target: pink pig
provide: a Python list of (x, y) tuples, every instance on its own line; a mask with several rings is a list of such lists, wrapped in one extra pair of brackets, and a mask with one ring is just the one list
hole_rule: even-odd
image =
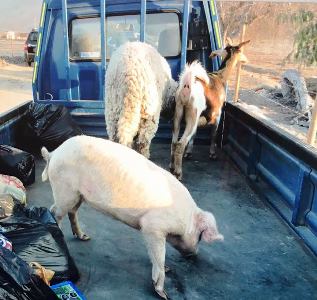
[(152, 264), (152, 279), (156, 291), (162, 298), (168, 299), (164, 290), (165, 270), (165, 254), (166, 240), (184, 255), (197, 254), (199, 240), (209, 243), (215, 240), (223, 240), (223, 236), (218, 231), (215, 218), (212, 213), (200, 209), (195, 203), (186, 187), (167, 171), (159, 167), (135, 151), (125, 146), (103, 139), (86, 136), (78, 136), (69, 139), (54, 151), (50, 153), (42, 147), (42, 154), (47, 163), (42, 175), (43, 181), (49, 179), (52, 189), (55, 202), (51, 209), (58, 222), (68, 213), (73, 233), (81, 240), (89, 240), (88, 236), (82, 232), (78, 224), (77, 211), (81, 203), (85, 201), (98, 210), (105, 213), (142, 232)]

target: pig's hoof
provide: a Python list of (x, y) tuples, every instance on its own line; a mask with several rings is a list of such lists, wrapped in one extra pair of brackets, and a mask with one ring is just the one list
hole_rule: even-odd
[(156, 293), (160, 296), (160, 298), (167, 300), (169, 299), (166, 292), (163, 290), (159, 290), (155, 289)]
[(167, 273), (171, 271), (170, 267), (169, 267), (165, 265), (164, 267), (165, 273)]
[(86, 241), (90, 240), (90, 237), (87, 235), (83, 233), (79, 235), (75, 234), (74, 235), (75, 237), (82, 241)]

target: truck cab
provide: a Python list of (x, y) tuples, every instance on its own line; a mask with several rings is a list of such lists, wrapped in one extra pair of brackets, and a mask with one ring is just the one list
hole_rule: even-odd
[[(218, 70), (220, 60), (207, 58), (211, 51), (221, 47), (221, 43), (219, 27), (211, 26), (211, 20), (218, 25), (216, 7), (213, 1), (192, 1), (190, 5), (188, 1), (106, 1), (104, 24), (104, 32), (102, 36), (102, 23), (100, 17), (102, 6), (100, 0), (84, 1), (67, 1), (67, 14), (63, 8), (64, 1), (54, 0), (44, 1), (40, 27), (40, 34), (37, 57), (34, 70), (33, 87), (34, 100), (41, 103), (49, 102), (62, 104), (69, 108), (72, 114), (82, 125), (85, 132), (100, 136), (106, 136), (104, 121), (104, 74), (108, 62), (114, 50), (125, 42), (139, 40), (143, 32), (143, 40), (156, 48), (167, 60), (170, 65), (174, 79), (178, 79), (181, 70), (186, 62), (190, 62), (196, 59), (200, 60), (209, 71)], [(141, 9), (144, 17), (141, 21)], [(105, 53), (104, 62), (101, 56)], [(104, 40), (105, 47), (102, 46)]]

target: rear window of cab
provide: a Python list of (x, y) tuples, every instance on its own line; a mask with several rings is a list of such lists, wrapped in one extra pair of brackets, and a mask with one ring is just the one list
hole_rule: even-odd
[[(162, 13), (151, 13), (146, 15), (146, 24), (145, 41), (157, 49), (163, 57), (174, 57), (180, 54), (181, 47), (179, 19), (177, 14), (173, 12)], [(70, 50), (70, 58), (73, 60), (100, 60), (101, 56), (100, 17), (90, 18), (73, 19), (71, 23)], [(140, 15), (123, 15), (119, 16), (110, 16), (106, 18), (106, 42), (107, 60), (109, 60), (113, 52), (120, 46), (126, 42), (136, 41), (140, 40)]]

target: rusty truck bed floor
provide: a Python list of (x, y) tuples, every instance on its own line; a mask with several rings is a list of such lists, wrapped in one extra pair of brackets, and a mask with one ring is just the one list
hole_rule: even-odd
[[(198, 256), (188, 261), (168, 245), (166, 256), (166, 263), (172, 270), (166, 275), (165, 288), (171, 299), (317, 299), (317, 260), (300, 239), (275, 212), (251, 189), (243, 176), (224, 155), (217, 161), (209, 161), (207, 146), (195, 146), (193, 159), (184, 162), (184, 183), (200, 207), (213, 212), (217, 220), (219, 229), (225, 238), (224, 242), (216, 242), (211, 245), (201, 243)], [(69, 249), (80, 271), (81, 278), (77, 285), (89, 300), (116, 299), (156, 299), (151, 282), (151, 266), (141, 234), (135, 230), (98, 212), (84, 204), (79, 211), (81, 225), (84, 231), (91, 236), (91, 240), (84, 243), (73, 238), (67, 218), (64, 219), (62, 227)], [(41, 173), (44, 167), (44, 161), (37, 161), (36, 183), (28, 189), (29, 205), (50, 207), (53, 203), (51, 190), (49, 184), (41, 182)], [(155, 144), (151, 148), (152, 160), (167, 169), (169, 158), (169, 145)]]

